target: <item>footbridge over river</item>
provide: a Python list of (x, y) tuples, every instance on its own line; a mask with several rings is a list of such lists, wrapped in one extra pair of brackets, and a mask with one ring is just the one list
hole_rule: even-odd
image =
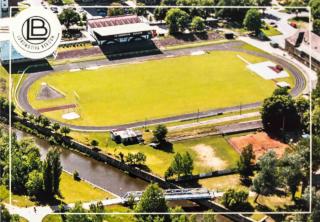
[[(223, 195), (223, 192), (220, 192), (210, 191), (204, 188), (184, 188), (180, 189), (171, 189), (163, 190), (163, 193), (166, 201), (187, 200), (210, 200)], [(135, 202), (136, 202), (140, 200), (144, 191), (131, 191), (120, 197), (119, 197), (111, 199), (106, 199), (102, 201), (101, 201), (103, 206), (118, 204), (124, 204), (130, 200), (132, 197)], [(83, 203), (83, 207), (86, 209), (89, 209), (91, 204), (95, 204), (98, 202), (96, 201), (92, 202)], [(69, 204), (67, 208), (73, 208), (75, 204)]]
[[(165, 199), (165, 200), (169, 201), (182, 200), (193, 200), (212, 199), (222, 195), (222, 193), (218, 193), (213, 191), (210, 191), (204, 188), (184, 188), (182, 189), (168, 189), (163, 191)], [(144, 191), (136, 191), (132, 192), (128, 192), (122, 197), (124, 201), (128, 201), (130, 198), (134, 198), (134, 201), (139, 201)]]

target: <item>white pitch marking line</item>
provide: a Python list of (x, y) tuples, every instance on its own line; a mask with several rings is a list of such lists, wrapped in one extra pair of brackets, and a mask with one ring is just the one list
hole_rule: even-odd
[(248, 65), (252, 64), (249, 62), (241, 56), (239, 55), (236, 56)]

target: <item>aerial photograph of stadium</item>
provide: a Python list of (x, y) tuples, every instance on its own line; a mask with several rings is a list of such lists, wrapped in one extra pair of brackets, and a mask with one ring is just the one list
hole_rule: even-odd
[[(0, 0), (0, 222), (238, 222), (320, 222), (320, 86), (318, 79), (320, 72), (320, 0), (126, 0)], [(25, 54), (37, 49), (32, 47), (24, 54), (14, 41), (18, 32), (22, 32), (23, 46), (41, 44), (54, 36), (55, 30), (52, 17), (59, 23), (59, 41), (54, 42), (47, 56), (32, 57)], [(22, 23), (22, 28), (16, 27), (24, 12), (33, 9), (35, 14)], [(43, 10), (49, 17), (41, 18)]]

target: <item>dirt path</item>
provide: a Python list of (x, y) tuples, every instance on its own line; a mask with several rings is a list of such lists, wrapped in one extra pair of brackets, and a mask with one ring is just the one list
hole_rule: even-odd
[(225, 169), (226, 165), (226, 162), (218, 157), (217, 157), (215, 153), (214, 148), (208, 145), (203, 144), (199, 144), (191, 148), (197, 153), (197, 156), (196, 161), (199, 161), (204, 166), (214, 168), (214, 170), (218, 170)]

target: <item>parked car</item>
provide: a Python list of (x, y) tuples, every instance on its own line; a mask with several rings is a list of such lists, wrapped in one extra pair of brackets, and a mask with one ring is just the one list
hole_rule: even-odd
[(270, 44), (273, 48), (278, 48), (279, 46), (279, 44), (273, 41), (271, 41)]
[(290, 24), (293, 28), (297, 28), (297, 24), (295, 22), (291, 22)]
[(52, 7), (50, 8), (53, 13), (58, 13), (58, 8), (56, 7)]

